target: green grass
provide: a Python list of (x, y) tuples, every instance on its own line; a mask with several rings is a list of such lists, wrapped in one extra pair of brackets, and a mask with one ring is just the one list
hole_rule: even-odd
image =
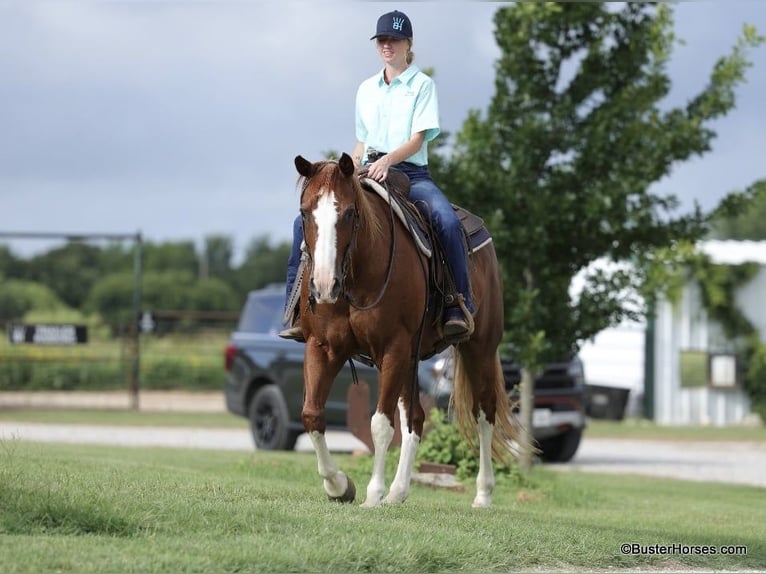
[(75, 424), (133, 426), (199, 427), (204, 428), (245, 428), (249, 425), (247, 419), (228, 413), (149, 412), (126, 410), (104, 410), (90, 409), (80, 410), (58, 409), (13, 409), (11, 410), (0, 410), (0, 421), (30, 422), (60, 424)]
[(614, 438), (637, 439), (672, 440), (709, 441), (743, 441), (766, 442), (766, 426), (741, 426), (719, 427), (685, 426), (660, 426), (651, 421), (643, 419), (627, 419), (622, 422), (590, 419), (584, 436), (592, 438)]
[[(766, 524), (763, 520), (763, 488), (639, 478), (552, 472), (536, 468), (522, 488), (506, 480), (497, 485), (494, 508), (484, 512), (471, 509), (472, 485), (462, 494), (415, 486), (405, 505), (370, 510), (326, 501), (312, 453), (250, 453), (54, 445), (7, 441), (0, 443), (0, 553), (3, 573), (40, 572), (480, 572), (654, 568), (761, 569), (766, 565)], [(745, 545), (747, 556), (622, 555), (620, 544)], [(355, 480), (361, 497), (369, 475), (370, 458), (341, 455), (336, 458)]]

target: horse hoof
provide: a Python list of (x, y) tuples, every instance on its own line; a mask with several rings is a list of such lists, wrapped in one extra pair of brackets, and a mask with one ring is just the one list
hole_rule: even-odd
[(347, 488), (345, 492), (340, 496), (335, 497), (327, 495), (330, 501), (344, 503), (350, 503), (354, 502), (356, 493), (356, 489), (355, 485), (350, 477), (347, 477)]

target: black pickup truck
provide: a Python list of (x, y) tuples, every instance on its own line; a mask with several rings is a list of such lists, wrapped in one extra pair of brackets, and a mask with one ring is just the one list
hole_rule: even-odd
[[(240, 316), (239, 323), (224, 351), (226, 377), (225, 394), (227, 409), (232, 413), (249, 419), (255, 447), (266, 450), (292, 450), (303, 429), (302, 421), (304, 344), (279, 338), (276, 334), (281, 330), (285, 290), (284, 284), (277, 284), (250, 293)], [(585, 424), (583, 367), (578, 358), (569, 363), (549, 364), (535, 382), (533, 425), (533, 434), (539, 446), (543, 460), (551, 462), (567, 462), (576, 453)], [(431, 396), (439, 407), (446, 409), (452, 389), (450, 351), (419, 364), (420, 392)], [(353, 379), (347, 364), (341, 371), (332, 387), (325, 411), (328, 430), (348, 430), (348, 407), (347, 393)], [(377, 371), (362, 364), (357, 364), (357, 376), (370, 385), (369, 415), (373, 415), (377, 394)], [(513, 397), (521, 376), (518, 366), (511, 361), (503, 361), (507, 392)]]
[[(281, 323), (285, 296), (285, 285), (278, 284), (250, 292), (241, 314), (238, 325), (224, 351), (224, 359), (226, 375), (225, 398), (228, 411), (249, 419), (255, 447), (265, 450), (293, 450), (298, 438), (304, 431), (301, 415), (303, 400), (303, 377), (304, 345), (295, 341), (280, 339), (277, 334), (283, 327)], [(336, 378), (325, 406), (327, 430), (348, 430), (348, 389), (353, 380), (350, 367), (347, 363)], [(355, 362), (358, 379), (369, 384), (369, 416), (374, 413), (376, 405), (378, 377), (376, 369)], [(422, 391), (433, 386), (432, 381), (439, 373), (435, 371), (436, 359), (420, 362), (418, 377)]]

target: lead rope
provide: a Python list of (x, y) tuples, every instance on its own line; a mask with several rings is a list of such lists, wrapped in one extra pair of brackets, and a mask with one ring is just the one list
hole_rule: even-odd
[(348, 361), (350, 368), (352, 376), (352, 381), (354, 385), (358, 385), (358, 380), (356, 368), (352, 358), (349, 358)]

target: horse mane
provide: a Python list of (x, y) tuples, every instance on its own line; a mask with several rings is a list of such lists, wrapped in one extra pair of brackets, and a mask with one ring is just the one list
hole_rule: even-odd
[[(383, 239), (384, 227), (380, 212), (375, 210), (368, 193), (363, 189), (359, 178), (355, 175), (350, 182), (357, 199), (356, 203), (360, 219), (360, 227), (367, 229), (373, 242), (377, 242)], [(337, 160), (324, 160), (316, 163), (316, 169), (313, 176), (309, 178), (299, 176), (298, 181), (301, 191), (301, 201), (311, 179), (312, 188), (316, 184), (316, 189), (331, 188), (340, 175)], [(326, 169), (329, 165), (332, 169)]]

